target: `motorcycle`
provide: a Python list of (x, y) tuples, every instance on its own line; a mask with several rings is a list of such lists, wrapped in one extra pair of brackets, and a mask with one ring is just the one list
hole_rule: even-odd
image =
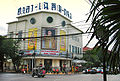
[(36, 67), (38, 68), (33, 68), (32, 77), (36, 76), (39, 77), (44, 77), (46, 73), (45, 70), (45, 68), (43, 67)]

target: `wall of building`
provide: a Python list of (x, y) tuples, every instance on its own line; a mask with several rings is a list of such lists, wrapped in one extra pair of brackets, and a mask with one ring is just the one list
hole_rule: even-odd
[(52, 67), (59, 67), (60, 63), (59, 65), (60, 62), (59, 61), (61, 60), (53, 59), (52, 62)]
[[(37, 35), (38, 37), (41, 36), (41, 27), (51, 27), (56, 28), (57, 32), (56, 34), (59, 34), (60, 28), (62, 28), (62, 24), (61, 26), (62, 21), (65, 21), (66, 23), (66, 24), (70, 24), (70, 21), (67, 20), (63, 17), (57, 14), (51, 13), (38, 13), (40, 14), (35, 14), (23, 17), (18, 18), (18, 21), (27, 20), (25, 28), (25, 32), (29, 32), (29, 29), (35, 28), (39, 29), (37, 31)], [(51, 23), (49, 23), (45, 20), (47, 20), (47, 16), (48, 18), (50, 15), (53, 19), (53, 22)], [(41, 48), (41, 44), (40, 41), (41, 43), (40, 38), (37, 42), (37, 49), (40, 49)], [(30, 21), (31, 18), (35, 18), (36, 19), (36, 23), (35, 24), (31, 24)], [(28, 42), (26, 39), (25, 41), (25, 45), (26, 47)], [(58, 44), (57, 44), (57, 48), (59, 51), (59, 44)], [(28, 37), (28, 33), (26, 33), (25, 37)], [(58, 39), (57, 42), (58, 43), (60, 43), (59, 42), (59, 38), (56, 39)], [(27, 47), (24, 48), (27, 49)], [(67, 27), (68, 25), (65, 26)], [(22, 27), (21, 29), (23, 29)]]
[[(83, 44), (82, 39), (82, 34), (78, 34), (80, 35), (73, 35), (69, 36), (68, 40), (69, 38), (69, 43), (68, 48), (69, 46), (68, 52), (73, 54), (73, 58), (74, 57), (82, 58), (83, 57), (82, 50), (82, 42)], [(70, 27), (68, 31), (69, 33), (69, 34), (82, 33), (82, 31), (80, 31), (72, 27)], [(75, 53), (75, 47), (74, 49), (74, 53), (73, 50), (72, 46), (73, 48), (73, 46), (79, 48), (79, 53)], [(70, 48), (71, 45), (71, 50)], [(81, 48), (81, 52), (80, 50)]]
[[(41, 37), (42, 28), (51, 27), (56, 28), (56, 35), (60, 35), (60, 31), (63, 30), (64, 30), (65, 34), (71, 34), (78, 33), (82, 32), (74, 27), (75, 26), (70, 25), (71, 21), (68, 19), (67, 19), (59, 14), (55, 13), (41, 12), (43, 13), (38, 13), (25, 16), (21, 17), (18, 17), (18, 21), (11, 23), (8, 24), (8, 33), (13, 32), (14, 34), (13, 38), (14, 37), (18, 37), (17, 33), (22, 30), (23, 34), (22, 32), (22, 37), (30, 37), (29, 34), (31, 30), (35, 30), (37, 35), (35, 36), (37, 37)], [(64, 51), (67, 53), (65, 54), (69, 53), (72, 54), (72, 48), (70, 53), (69, 45), (71, 45), (71, 49), (73, 45), (74, 46), (81, 48), (81, 52), (82, 50), (82, 35), (77, 35), (79, 36), (67, 36), (66, 39), (66, 49)], [(21, 42), (21, 50), (28, 50), (28, 41), (30, 40), (26, 39), (22, 41)], [(60, 65), (60, 59), (52, 59), (52, 66), (55, 67), (59, 67)], [(36, 45), (36, 49), (39, 50), (41, 50), (41, 38), (37, 39), (34, 39), (37, 41)], [(60, 49), (60, 37), (57, 37), (57, 48), (56, 50), (62, 51)], [(49, 17), (50, 15), (53, 19), (53, 22), (52, 23), (48, 23), (47, 21), (47, 17)], [(35, 24), (31, 24), (30, 21), (31, 18), (35, 18), (36, 22)], [(73, 53), (74, 57), (77, 56), (79, 58), (83, 57), (82, 56), (82, 54), (79, 54)], [(36, 65), (37, 67), (40, 63), (41, 59), (37, 59), (36, 61)], [(63, 22), (61, 21), (65, 21), (66, 23), (67, 24), (63, 27), (61, 23)], [(30, 60), (31, 59), (26, 59), (26, 64), (28, 64)], [(42, 63), (44, 66), (44, 59), (42, 59)], [(70, 64), (70, 60), (68, 63), (68, 68)], [(75, 38), (79, 39), (79, 41), (76, 41)], [(43, 50), (47, 50), (49, 49), (45, 49)], [(33, 49), (34, 48), (30, 49), (33, 50)]]

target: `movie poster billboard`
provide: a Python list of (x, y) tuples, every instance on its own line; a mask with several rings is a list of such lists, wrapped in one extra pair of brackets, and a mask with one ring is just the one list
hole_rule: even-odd
[[(37, 38), (31, 38), (29, 39), (28, 40), (28, 50), (33, 50), (34, 46), (36, 50), (37, 44)], [(39, 29), (35, 28), (31, 28), (33, 29), (29, 29), (28, 33), (28, 37), (37, 37), (37, 30)]]
[[(60, 36), (60, 50), (62, 51), (66, 51), (66, 36)], [(63, 30), (60, 30), (60, 35), (65, 35), (67, 33)]]
[[(56, 32), (56, 29), (54, 28), (42, 28), (42, 34), (43, 38), (42, 36), (42, 40), (41, 44), (42, 42), (41, 46), (42, 44), (42, 49), (56, 49), (56, 38), (54, 37)], [(45, 37), (46, 36), (48, 37)]]

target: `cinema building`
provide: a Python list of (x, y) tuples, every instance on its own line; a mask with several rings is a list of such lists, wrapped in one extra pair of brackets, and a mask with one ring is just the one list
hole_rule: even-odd
[[(67, 66), (65, 67), (71, 68), (73, 58), (79, 58), (83, 57), (82, 50), (82, 34), (78, 34), (81, 33), (82, 33), (82, 31), (71, 24), (72, 22), (71, 20), (58, 12), (41, 11), (39, 12), (33, 13), (26, 15), (19, 16), (17, 17), (18, 21), (10, 22), (8, 24), (8, 37), (15, 38), (21, 38), (18, 40), (21, 40), (20, 45), (20, 52), (22, 52), (23, 59), (23, 63), (24, 65), (28, 65), (30, 71), (32, 69), (33, 65), (34, 58), (35, 60), (35, 66), (39, 66), (41, 64), (45, 67), (48, 72), (50, 69), (51, 68), (59, 68), (59, 70), (62, 70), (62, 68), (65, 64)], [(33, 54), (35, 53), (35, 59), (33, 55)]]

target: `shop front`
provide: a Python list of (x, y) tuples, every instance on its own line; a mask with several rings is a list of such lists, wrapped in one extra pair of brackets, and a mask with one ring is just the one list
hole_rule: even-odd
[[(54, 68), (55, 70), (57, 69), (60, 71), (58, 72), (66, 71), (64, 70), (65, 68), (70, 71), (71, 67), (71, 59), (67, 58), (66, 60), (66, 58), (56, 57), (46, 57), (38, 56), (36, 57), (35, 58), (35, 67), (40, 66), (42, 64), (43, 67), (45, 67), (46, 72), (53, 72)], [(32, 71), (32, 67), (33, 63), (32, 60), (33, 62), (33, 57), (25, 57), (23, 58), (24, 62), (23, 64), (26, 65), (28, 65), (28, 70), (31, 71)]]

